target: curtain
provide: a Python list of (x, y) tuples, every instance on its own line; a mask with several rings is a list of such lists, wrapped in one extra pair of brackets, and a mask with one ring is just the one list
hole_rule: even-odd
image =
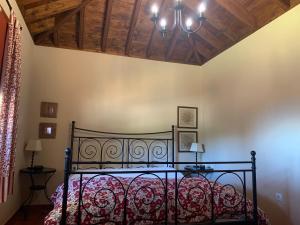
[(1, 76), (0, 91), (0, 203), (5, 202), (8, 196), (13, 193), (14, 170), (16, 142), (17, 126), (17, 116), (21, 74), (20, 70), (21, 58), (21, 28), (15, 16), (14, 12), (11, 13), (7, 29), (7, 34), (6, 38), (2, 72)]

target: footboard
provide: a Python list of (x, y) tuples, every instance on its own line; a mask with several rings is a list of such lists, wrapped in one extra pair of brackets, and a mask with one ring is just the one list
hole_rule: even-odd
[[(209, 165), (236, 165), (240, 165), (240, 169), (224, 169), (204, 172), (200, 170), (196, 171), (197, 176), (190, 177), (190, 171), (171, 169), (160, 169), (142, 170), (138, 168), (127, 170), (72, 170), (71, 149), (67, 149), (65, 156), (65, 176), (63, 189), (61, 195), (57, 200), (61, 204), (62, 210), (60, 225), (73, 224), (249, 224), (258, 225), (269, 224), (262, 213), (258, 210), (257, 201), (256, 176), (256, 152), (251, 152), (251, 160), (247, 161), (229, 162), (198, 162), (198, 164)], [(195, 165), (195, 162), (173, 162), (175, 166), (183, 164)], [(165, 163), (153, 162), (156, 166)], [(252, 201), (247, 200), (252, 196)]]

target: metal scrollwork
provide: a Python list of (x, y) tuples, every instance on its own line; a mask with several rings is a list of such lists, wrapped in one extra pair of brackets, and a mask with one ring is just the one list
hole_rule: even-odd
[(116, 205), (124, 204), (124, 199), (125, 191), (124, 187), (122, 183), (118, 178), (111, 175), (105, 174), (106, 182), (98, 182), (99, 177), (103, 176), (102, 174), (98, 174), (88, 179), (84, 184), (80, 194), (85, 197), (85, 193), (89, 195), (89, 198), (81, 198), (81, 207), (88, 215), (98, 219), (105, 219), (106, 222), (109, 219), (116, 209)]
[(148, 177), (150, 175), (152, 178), (148, 180), (142, 177), (146, 174), (142, 174), (132, 179), (128, 186), (127, 193), (126, 191), (125, 198), (129, 200), (127, 202), (131, 203), (130, 208), (134, 206), (139, 215), (144, 217), (142, 220), (147, 220), (152, 217), (150, 216), (160, 210), (164, 206), (165, 202), (165, 184), (163, 180), (155, 174), (146, 173)]
[(99, 151), (101, 148), (101, 142), (96, 139), (95, 139), (88, 138), (81, 141), (79, 151), (80, 159), (89, 160), (93, 159), (98, 158)]
[(121, 140), (119, 139), (110, 139), (108, 140), (107, 140), (103, 143), (102, 152), (106, 153), (104, 154), (105, 158), (112, 159), (112, 160), (119, 159), (122, 157), (123, 151), (123, 144)]
[(132, 139), (129, 148), (129, 154), (132, 158), (136, 160), (140, 160), (144, 158), (145, 157), (148, 150), (148, 146), (146, 142), (147, 141), (135, 139), (133, 141)]
[(211, 204), (210, 197), (212, 193), (211, 183), (210, 182), (204, 175), (200, 174), (199, 173), (199, 178), (193, 178), (198, 180), (195, 181), (197, 182), (190, 183), (190, 179), (188, 177), (189, 175), (187, 174), (180, 180), (177, 186), (179, 195), (178, 200), (179, 205), (186, 211), (190, 212), (191, 213), (201, 213), (204, 207), (210, 207)]
[(225, 172), (220, 175), (215, 181), (213, 186), (214, 194), (215, 204), (218, 204), (222, 198), (222, 204), (223, 204), (225, 208), (232, 209), (238, 206), (243, 203), (244, 197), (237, 190), (235, 186), (233, 185), (234, 181), (229, 184), (225, 184), (221, 185), (220, 182), (221, 178), (224, 178), (224, 176), (229, 175), (233, 175), (233, 177), (237, 178), (238, 182), (240, 182), (243, 187), (244, 183), (244, 182), (240, 176), (236, 173), (229, 173)]
[(152, 157), (156, 160), (160, 160), (165, 159), (168, 153), (167, 143), (163, 141), (157, 140), (153, 141), (152, 141), (149, 147), (149, 151), (151, 152)]

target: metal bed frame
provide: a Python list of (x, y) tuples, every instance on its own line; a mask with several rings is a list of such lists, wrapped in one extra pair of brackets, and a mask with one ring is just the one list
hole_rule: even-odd
[[(175, 168), (184, 165), (195, 165), (195, 162), (177, 162), (175, 159), (175, 128), (173, 125), (171, 131), (167, 131), (152, 133), (112, 133), (95, 131), (76, 127), (73, 120), (71, 134), (71, 148), (66, 149), (65, 154), (64, 183), (63, 193), (61, 225), (67, 225), (67, 212), (69, 179), (70, 175), (76, 174), (80, 177), (79, 202), (78, 207), (77, 224), (81, 225), (81, 210), (85, 210), (82, 197), (84, 190), (82, 182), (84, 175), (95, 174), (95, 171), (81, 170), (79, 169), (104, 168), (128, 168), (134, 166), (134, 170), (117, 172), (111, 171), (105, 171), (97, 172), (96, 176), (108, 175), (115, 178), (114, 173), (123, 174), (134, 173), (151, 175), (156, 176), (163, 185), (165, 195), (164, 202), (161, 207), (164, 207), (165, 213), (165, 219), (162, 221), (150, 221), (154, 224), (170, 224), (168, 220), (168, 183), (168, 175), (175, 172), (175, 222), (171, 224), (182, 224), (178, 218), (178, 207), (181, 207), (181, 203), (178, 197), (178, 190), (183, 179), (190, 175), (191, 171)], [(258, 225), (257, 187), (256, 180), (256, 153), (251, 151), (251, 161), (211, 162), (197, 162), (197, 164), (204, 165), (231, 166), (237, 168), (237, 165), (243, 168), (234, 169), (219, 169), (211, 171), (205, 171), (205, 174), (216, 175), (214, 182), (208, 180), (201, 170), (195, 172), (210, 184), (210, 205), (211, 215), (209, 221), (194, 224), (223, 224)], [(231, 175), (236, 178), (241, 184), (239, 188), (242, 193), (242, 198), (237, 204), (242, 204), (243, 210), (243, 218), (239, 220), (233, 221), (218, 220), (214, 211), (214, 186), (224, 175)], [(170, 171), (154, 170), (141, 172), (138, 167), (154, 167), (159, 165), (167, 165), (176, 169)], [(251, 192), (253, 206), (252, 215), (248, 215), (246, 206), (247, 196), (247, 191)], [(127, 224), (127, 216), (126, 212), (128, 187), (127, 191), (124, 191), (124, 208), (122, 224)], [(252, 190), (247, 190), (247, 174), (251, 174)], [(236, 191), (235, 184), (222, 184), (222, 187), (229, 187)], [(161, 173), (165, 175), (165, 180), (158, 177), (155, 173)], [(177, 177), (179, 173), (185, 174), (182, 179)], [(115, 221), (103, 221), (96, 224), (103, 224)], [(232, 206), (227, 207), (232, 209)]]

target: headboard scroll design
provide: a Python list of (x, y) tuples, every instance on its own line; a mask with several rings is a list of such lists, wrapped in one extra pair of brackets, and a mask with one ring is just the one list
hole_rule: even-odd
[(76, 127), (73, 120), (72, 125), (71, 138), (72, 160), (72, 169), (79, 169), (117, 168), (142, 167), (153, 167), (158, 166), (158, 163), (162, 164), (163, 163), (170, 167), (174, 167), (175, 158), (174, 141), (174, 126), (172, 126), (172, 130), (168, 131), (155, 132), (151, 133), (117, 133), (97, 131)]

